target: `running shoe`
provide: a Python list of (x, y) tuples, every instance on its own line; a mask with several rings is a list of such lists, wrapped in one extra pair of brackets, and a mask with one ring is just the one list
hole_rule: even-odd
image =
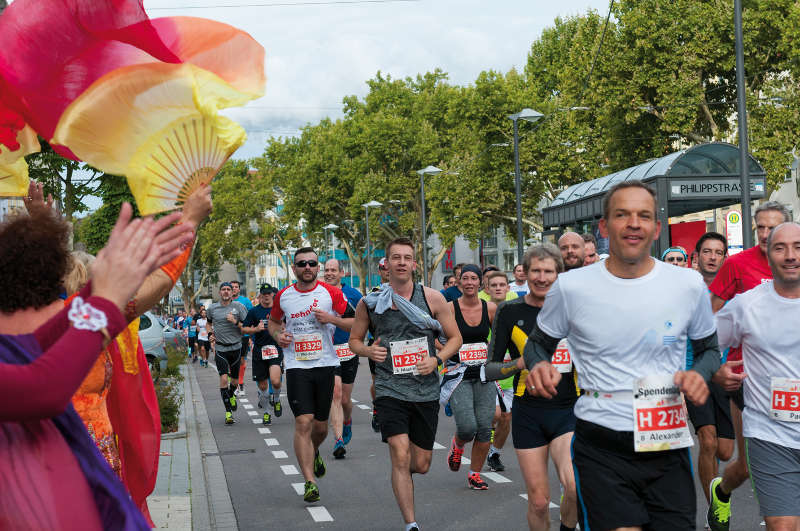
[(280, 399), (276, 402), (274, 402), (273, 409), (274, 409), (274, 413), (276, 417), (280, 417), (282, 414), (282, 408), (281, 404)]
[(198, 360), (195, 356), (194, 358), (193, 356), (192, 361), (193, 364), (197, 362)]
[(237, 411), (238, 407), (236, 397), (233, 395), (231, 395), (229, 399), (232, 411)]
[(501, 472), (505, 470), (505, 466), (500, 459), (500, 453), (494, 453), (487, 458), (487, 466), (493, 471), (497, 472)]
[(463, 452), (463, 447), (459, 448), (456, 444), (455, 437), (452, 438), (450, 449), (447, 460), (450, 470), (455, 472), (459, 470), (461, 464), (461, 460)]
[(352, 435), (352, 421), (349, 423), (345, 423), (343, 426), (343, 442), (346, 446), (351, 441)]
[(371, 425), (374, 432), (378, 433), (380, 431), (380, 427), (377, 415), (377, 410), (373, 407)]
[(265, 412), (263, 415), (262, 425), (270, 425), (271, 423), (271, 417), (269, 413)]
[(319, 489), (315, 483), (311, 481), (306, 481), (304, 488), (304, 494), (303, 498), (305, 502), (313, 503), (319, 501), (320, 499)]
[(475, 472), (468, 475), (468, 485), (470, 489), (477, 490), (488, 490), (489, 487), (487, 483), (481, 478), (480, 473)]
[(333, 456), (337, 459), (341, 459), (345, 458), (346, 452), (344, 443), (342, 439), (337, 439), (334, 446), (333, 452)]
[(709, 487), (709, 491), (711, 500), (707, 513), (707, 520), (709, 527), (712, 531), (728, 531), (730, 522), (731, 510), (731, 506), (730, 499), (727, 503), (719, 500), (716, 491), (716, 487), (722, 480), (721, 476), (712, 480)]
[(239, 385), (239, 390), (240, 396), (246, 396), (246, 393), (244, 384), (240, 384), (242, 385)]
[(318, 450), (315, 452), (314, 465), (314, 471), (313, 469), (314, 474), (318, 479), (324, 476), (326, 472), (326, 466)]
[(233, 414), (230, 412), (226, 412), (225, 419), (225, 424), (228, 425), (232, 425), (234, 422)]

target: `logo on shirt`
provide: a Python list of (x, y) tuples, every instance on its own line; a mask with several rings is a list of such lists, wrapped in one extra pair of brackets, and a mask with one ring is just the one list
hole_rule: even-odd
[(307, 310), (302, 311), (295, 313), (290, 313), (290, 318), (294, 319), (297, 318), (306, 317), (310, 315), (314, 309), (318, 307), (318, 299), (315, 298), (312, 303)]
[(665, 320), (664, 326), (666, 330), (670, 330), (673, 326), (673, 325), (672, 321), (668, 320), (666, 322)]
[(663, 345), (669, 345), (675, 343), (677, 340), (677, 336), (666, 335), (664, 336), (663, 337)]

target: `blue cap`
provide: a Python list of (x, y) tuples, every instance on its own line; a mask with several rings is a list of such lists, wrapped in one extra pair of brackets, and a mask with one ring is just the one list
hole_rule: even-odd
[(219, 289), (221, 289), (226, 286), (232, 289), (232, 285), (231, 282), (225, 281), (220, 284)]

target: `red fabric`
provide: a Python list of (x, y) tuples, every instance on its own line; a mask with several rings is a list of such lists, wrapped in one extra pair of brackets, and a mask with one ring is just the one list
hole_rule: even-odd
[[(772, 280), (773, 276), (765, 254), (758, 245), (734, 255), (726, 259), (709, 288), (712, 293), (725, 300), (731, 300), (736, 295), (748, 291), (766, 281)], [(729, 361), (738, 361), (742, 359), (741, 347), (731, 347), (727, 359)], [(736, 373), (744, 372), (741, 366), (734, 369)]]
[(137, 359), (139, 370), (135, 375), (125, 371), (117, 340), (108, 346), (108, 350), (112, 357), (113, 369), (112, 385), (109, 391), (107, 403), (109, 417), (117, 437), (117, 442), (122, 463), (123, 481), (135, 503), (152, 526), (152, 522), (146, 502), (147, 497), (154, 489), (157, 477), (161, 429), (160, 415), (155, 391), (142, 345), (137, 336)]

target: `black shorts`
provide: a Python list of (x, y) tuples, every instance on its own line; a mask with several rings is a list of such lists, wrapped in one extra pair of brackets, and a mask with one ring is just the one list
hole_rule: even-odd
[(241, 362), (240, 350), (236, 350), (221, 352), (216, 349), (215, 356), (215, 362), (219, 375), (228, 375), (234, 378), (238, 378)]
[(706, 403), (702, 406), (695, 406), (692, 402), (687, 400), (686, 404), (689, 417), (696, 432), (703, 426), (712, 425), (716, 427), (717, 437), (728, 439), (735, 439), (735, 433), (731, 416), (729, 395), (723, 388), (712, 382), (708, 384), (710, 393)]
[(633, 432), (617, 432), (587, 421), (577, 420), (572, 446), (572, 456), (576, 487), (582, 518), (581, 529), (615, 529), (621, 527), (641, 526), (648, 531), (695, 531), (696, 499), (689, 449), (636, 453), (633, 449)]
[(374, 376), (376, 372), (376, 364), (373, 360), (368, 358), (369, 369), (371, 374)]
[(196, 348), (196, 337), (188, 337), (188, 345), (192, 350)]
[(254, 349), (253, 359), (251, 364), (252, 366), (252, 377), (254, 381), (266, 381), (269, 377), (270, 367), (274, 365), (278, 366), (282, 368), (283, 359), (284, 357), (282, 352), (279, 353), (278, 357), (266, 360), (261, 359), (261, 353)]
[(379, 412), (380, 429), (383, 442), (387, 442), (389, 437), (401, 434), (407, 434), (410, 441), (419, 447), (426, 450), (432, 450), (438, 423), (439, 401), (423, 402), (409, 402), (390, 397), (379, 397), (374, 400), (375, 407)]
[(198, 346), (201, 348), (205, 348), (207, 352), (210, 350), (210, 342), (207, 340), (198, 340)]
[(561, 435), (574, 431), (576, 419), (573, 407), (548, 409), (539, 407), (527, 400), (515, 396), (511, 410), (512, 418), (512, 441), (515, 449), (530, 449), (545, 446)]
[(335, 374), (341, 377), (343, 384), (353, 384), (357, 374), (359, 363), (358, 355), (350, 360), (340, 362), (340, 366), (336, 368)]
[(744, 411), (743, 387), (744, 386), (740, 386), (738, 390), (728, 393), (729, 397), (739, 409), (740, 411)]
[(242, 360), (246, 360), (250, 345), (250, 338), (245, 336), (243, 336), (241, 342), (241, 356)]
[(316, 421), (328, 421), (334, 389), (334, 366), (329, 367), (317, 367), (305, 369), (294, 368), (286, 370), (287, 395), (290, 407), (295, 417), (305, 414), (312, 414)]

